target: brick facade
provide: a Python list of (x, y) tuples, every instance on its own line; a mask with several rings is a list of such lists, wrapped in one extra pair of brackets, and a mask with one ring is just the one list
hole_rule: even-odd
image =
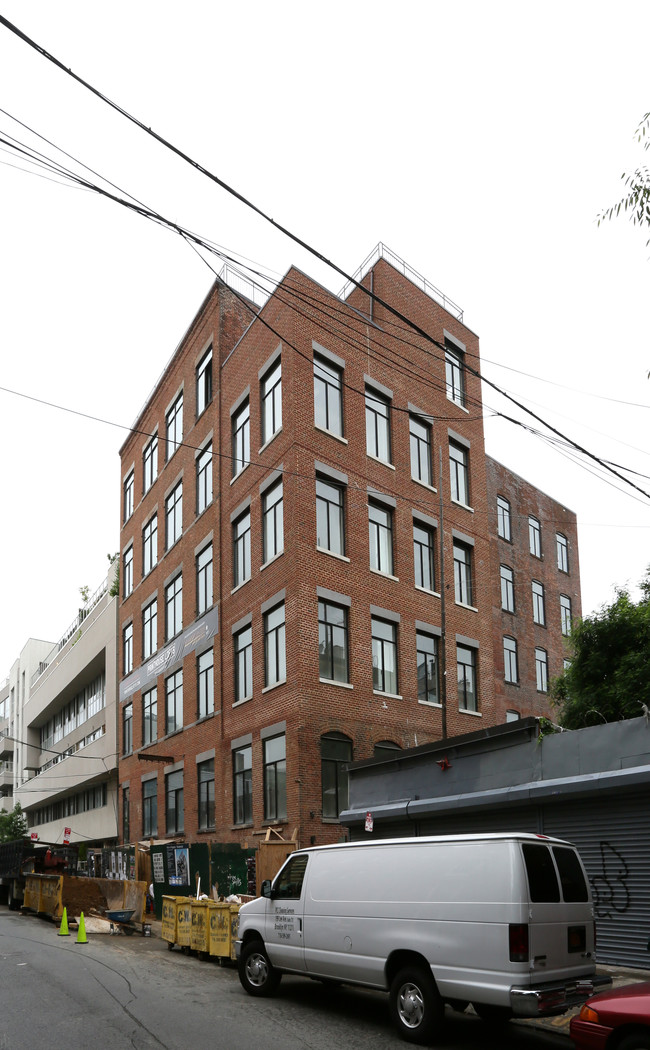
[[(502, 643), (495, 621), (491, 491), (486, 476), (477, 338), (462, 322), (382, 258), (363, 279), (376, 295), (413, 320), (441, 346), (420, 338), (357, 288), (345, 302), (292, 268), (257, 315), (217, 281), (121, 450), (123, 487), (134, 471), (134, 509), (122, 526), (122, 559), (133, 546), (133, 592), (121, 597), (120, 634), (133, 622), (133, 671), (122, 667), (121, 710), (132, 704), (133, 748), (127, 755), (121, 736), (120, 784), (129, 787), (131, 839), (156, 834), (250, 843), (270, 825), (298, 830), (300, 843), (337, 841), (344, 833), (335, 816), (345, 799), (345, 761), (372, 757), (377, 746), (406, 748), (440, 739), (443, 724), (442, 683), (447, 680), (446, 724), (449, 737), (501, 721), (512, 705), (495, 679)], [(212, 652), (214, 710), (199, 714), (197, 659)], [(182, 572), (182, 621), (173, 638), (166, 635), (166, 587)], [(212, 544), (213, 589), (208, 611), (200, 610), (196, 558)], [(182, 728), (164, 721), (167, 681), (181, 670), (183, 691)], [(182, 392), (182, 445), (165, 460), (165, 419)], [(212, 400), (197, 418), (197, 368), (212, 347)], [(201, 456), (212, 441), (212, 500), (196, 514)], [(143, 529), (158, 514), (158, 563), (143, 577)], [(143, 611), (157, 597), (157, 633), (152, 658), (143, 657)], [(214, 759), (214, 810), (200, 806), (198, 767)], [(157, 735), (145, 744), (142, 694), (157, 687)], [(143, 494), (143, 449), (158, 432), (158, 474)], [(184, 818), (180, 828), (166, 814), (166, 786), (182, 783)], [(165, 546), (166, 511), (174, 528), (174, 502), (182, 482), (182, 534), (168, 550)], [(143, 786), (155, 780), (157, 827), (145, 826)], [(444, 589), (441, 581), (440, 526), (444, 536)], [(458, 371), (446, 371), (445, 344)], [(464, 690), (456, 687), (459, 661)], [(426, 576), (433, 557), (435, 581)], [(368, 452), (367, 420), (374, 444)]]

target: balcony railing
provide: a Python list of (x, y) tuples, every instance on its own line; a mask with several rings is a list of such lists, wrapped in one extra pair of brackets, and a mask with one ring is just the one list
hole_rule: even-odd
[(40, 662), (30, 681), (30, 687), (33, 687), (36, 682), (45, 671), (54, 658), (81, 629), (82, 624), (92, 610), (96, 607), (107, 592), (109, 580), (105, 579), (102, 583), (79, 610), (75, 618), (44, 660)]

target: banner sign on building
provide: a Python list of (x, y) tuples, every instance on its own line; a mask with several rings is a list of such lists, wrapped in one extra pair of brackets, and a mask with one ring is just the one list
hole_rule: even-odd
[(204, 616), (189, 627), (177, 638), (131, 674), (120, 683), (120, 702), (155, 683), (159, 675), (169, 673), (182, 663), (184, 657), (209, 642), (218, 632), (218, 608), (214, 607)]

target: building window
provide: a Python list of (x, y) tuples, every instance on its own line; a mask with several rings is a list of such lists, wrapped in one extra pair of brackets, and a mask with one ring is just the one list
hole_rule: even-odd
[(317, 477), (316, 487), (317, 546), (332, 553), (345, 556), (344, 516), (344, 487)]
[(174, 835), (184, 831), (184, 809), (183, 770), (179, 770), (166, 775), (166, 830), (168, 835)]
[(247, 746), (233, 750), (233, 819), (235, 824), (251, 824), (253, 820), (252, 793), (252, 745)]
[(455, 540), (453, 546), (455, 597), (456, 603), (469, 606), (473, 606), (472, 565), (472, 552), (471, 548)]
[(145, 838), (156, 837), (158, 833), (157, 808), (157, 780), (156, 778), (143, 782), (143, 788), (142, 792), (143, 800), (143, 835)]
[(253, 691), (252, 664), (252, 628), (249, 626), (234, 634), (235, 680), (235, 703), (251, 698)]
[(561, 628), (562, 634), (568, 637), (571, 633), (572, 614), (571, 613), (571, 599), (565, 595), (560, 595)]
[(250, 578), (251, 574), (251, 524), (250, 511), (246, 511), (233, 524), (233, 581), (235, 588)]
[(418, 702), (426, 704), (439, 704), (437, 640), (435, 636), (417, 630), (416, 635)]
[(263, 559), (264, 563), (272, 559), (283, 551), (283, 482), (281, 480), (265, 491), (262, 497), (263, 550)]
[(568, 541), (566, 536), (560, 533), (556, 533), (557, 564), (558, 570), (567, 573), (569, 572), (568, 553)]
[(122, 790), (122, 804), (123, 826), (123, 836), (122, 840), (124, 843), (128, 843), (130, 839), (130, 791), (129, 787), (124, 787)]
[(261, 386), (262, 445), (267, 444), (271, 439), (282, 427), (282, 397), (281, 374), (281, 361), (277, 361), (262, 379)]
[(147, 746), (153, 743), (157, 740), (157, 687), (155, 686), (142, 694), (143, 710), (143, 746)]
[(157, 599), (153, 599), (143, 610), (143, 659), (145, 660), (151, 657), (157, 650)]
[(201, 451), (196, 460), (196, 506), (197, 514), (201, 514), (212, 501), (213, 495), (212, 468), (212, 444), (211, 442)]
[(521, 714), (517, 710), (511, 709), (506, 711), (506, 723), (520, 720)]
[(409, 416), (411, 474), (412, 478), (428, 486), (432, 486), (431, 425), (418, 418)]
[(133, 669), (133, 623), (129, 622), (123, 629), (123, 675), (129, 674)]
[(123, 558), (123, 598), (127, 598), (133, 591), (133, 548), (132, 545), (125, 551)]
[(389, 575), (393, 574), (393, 535), (392, 510), (380, 503), (368, 502), (369, 524), (370, 567), (379, 572)]
[(500, 565), (501, 596), (501, 606), (502, 610), (514, 613), (515, 609), (514, 584), (514, 573), (512, 569), (505, 565)]
[(546, 650), (539, 648), (535, 648), (536, 681), (537, 691), (544, 693), (548, 693), (548, 663)]
[(517, 641), (513, 638), (505, 636), (503, 640), (504, 668), (504, 673), (505, 681), (513, 684), (518, 682)]
[(533, 516), (529, 516), (529, 545), (530, 553), (536, 557), (541, 558), (541, 525), (539, 520)]
[(340, 812), (346, 809), (348, 805), (348, 769), (353, 757), (352, 741), (341, 733), (332, 733), (321, 736), (322, 818), (327, 819), (333, 819), (338, 820)]
[(198, 418), (210, 403), (212, 399), (212, 348), (210, 347), (198, 364), (196, 370), (196, 414)]
[(199, 830), (207, 830), (215, 827), (215, 793), (214, 770), (214, 758), (197, 764), (198, 799)]
[(166, 541), (166, 549), (169, 550), (180, 538), (182, 534), (182, 482), (179, 482), (167, 497), (165, 503)]
[(130, 518), (133, 513), (134, 507), (134, 473), (132, 470), (124, 480), (123, 489), (123, 519), (125, 523)]
[(182, 442), (183, 422), (183, 395), (181, 393), (166, 414), (166, 460), (169, 460)]
[(349, 682), (348, 655), (348, 621), (346, 608), (324, 600), (319, 600), (318, 605), (319, 633), (319, 675), (321, 679), (346, 683)]
[(402, 750), (401, 746), (393, 741), (389, 740), (382, 740), (375, 743), (373, 747), (373, 757), (378, 758), (395, 758), (395, 752), (398, 752)]
[(435, 562), (434, 558), (435, 542), (435, 530), (420, 523), (413, 523), (414, 563), (415, 586), (435, 592)]
[(287, 819), (286, 778), (286, 738), (284, 734), (264, 740), (264, 766), (263, 770), (264, 786), (264, 820), (269, 821), (281, 821)]
[(469, 490), (468, 451), (463, 447), (450, 440), (449, 445), (450, 475), (450, 490), (452, 500), (465, 506), (470, 506)]
[(459, 709), (477, 712), (476, 660), (476, 651), (472, 648), (457, 644), (457, 672)]
[(198, 717), (202, 718), (214, 713), (214, 686), (213, 663), (213, 651), (210, 649), (199, 656), (197, 660), (197, 669)]
[(465, 407), (464, 354), (445, 340), (445, 349), (446, 389), (448, 398), (460, 406)]
[(533, 621), (541, 626), (545, 626), (545, 610), (544, 589), (543, 584), (538, 581), (532, 580)]
[(174, 733), (183, 727), (183, 675), (182, 668), (165, 679), (166, 699), (166, 734)]
[(169, 640), (182, 631), (182, 574), (178, 574), (171, 583), (169, 583), (165, 589), (166, 640)]
[(157, 562), (157, 514), (155, 514), (143, 528), (143, 576), (148, 575)]
[(391, 405), (387, 399), (373, 389), (366, 387), (365, 396), (366, 430), (366, 442), (367, 454), (390, 464), (391, 458), (389, 410)]
[(510, 502), (505, 498), (501, 496), (497, 496), (497, 535), (511, 543), (511, 509)]
[(133, 712), (132, 703), (127, 703), (123, 709), (123, 755), (128, 755), (132, 753), (133, 747)]
[(283, 602), (264, 615), (265, 673), (265, 687), (271, 686), (286, 680), (285, 626), (285, 607)]
[(146, 493), (151, 488), (157, 477), (158, 467), (158, 437), (157, 434), (152, 437), (143, 450), (143, 493)]
[(397, 631), (396, 624), (372, 616), (371, 622), (372, 642), (373, 690), (398, 695), (397, 655)]
[(208, 544), (196, 557), (197, 595), (197, 615), (202, 615), (213, 605), (213, 551), (212, 544)]
[(319, 357), (314, 356), (314, 419), (316, 425), (339, 436), (343, 436), (342, 389), (342, 376), (340, 370), (336, 368)]
[(236, 477), (248, 464), (250, 460), (250, 408), (248, 398), (243, 405), (232, 414), (232, 478)]

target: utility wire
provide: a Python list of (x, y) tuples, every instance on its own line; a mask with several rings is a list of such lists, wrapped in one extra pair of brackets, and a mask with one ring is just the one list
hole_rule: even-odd
[[(73, 71), (7, 19), (0, 14), (0, 23), (49, 61), (75, 80), (106, 104), (220, 187), (270, 224), (280, 232), (337, 273), (387, 311), (429, 342), (444, 350), (444, 345), (432, 337), (416, 323), (380, 297), (367, 289), (351, 275), (307, 242), (275, 220), (257, 205), (182, 150), (146, 125)], [(512, 396), (503, 391), (492, 381), (483, 376), (483, 381), (552, 432), (570, 442), (581, 453), (599, 464), (604, 465), (598, 457), (547, 422)], [(650, 494), (611, 467), (605, 467), (614, 475), (650, 500)], [(467, 363), (466, 368), (478, 377), (480, 373)]]

